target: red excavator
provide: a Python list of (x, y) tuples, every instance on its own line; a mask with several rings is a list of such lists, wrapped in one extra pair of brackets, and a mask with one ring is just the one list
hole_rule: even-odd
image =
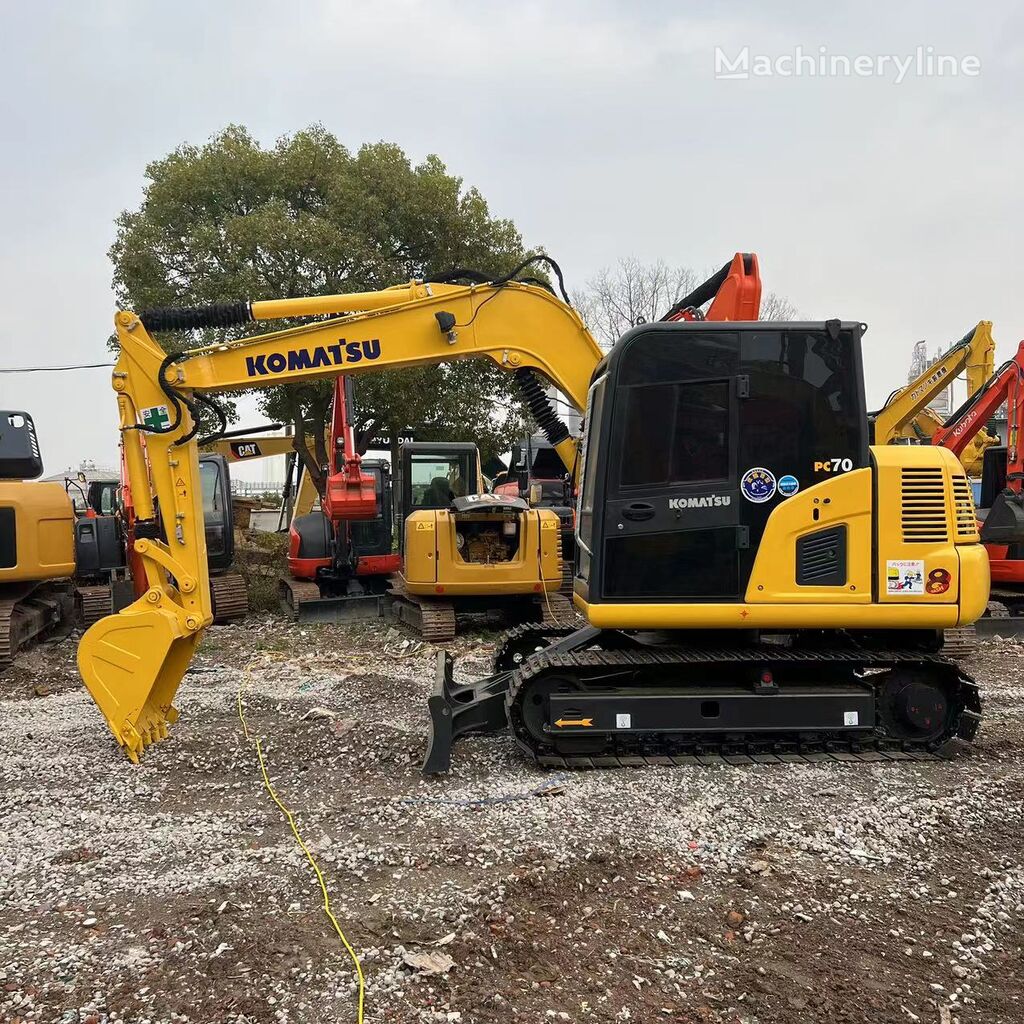
[(340, 375), (336, 380), (329, 443), (330, 470), (325, 483), (320, 510), (294, 517), (289, 531), (288, 577), (280, 579), (281, 604), (298, 618), (308, 621), (332, 621), (381, 615), (390, 576), (401, 569), (401, 556), (393, 550), (393, 518), (390, 468), (385, 460), (363, 460), (356, 449), (354, 430), (354, 402), (351, 379)]
[(958, 456), (1005, 402), (1007, 406), (1007, 436), (1004, 443), (992, 446), (985, 451), (980, 491), (977, 502), (980, 534), (989, 554), (992, 584), (991, 592), (993, 616), (978, 621), (979, 629), (989, 632), (1004, 632), (1011, 624), (1016, 632), (1024, 632), (1024, 494), (1021, 489), (1024, 478), (1024, 459), (1020, 447), (1020, 429), (1024, 413), (1024, 344), (1022, 340), (1014, 357), (1002, 365), (984, 386), (953, 414), (933, 435), (932, 443), (946, 447)]

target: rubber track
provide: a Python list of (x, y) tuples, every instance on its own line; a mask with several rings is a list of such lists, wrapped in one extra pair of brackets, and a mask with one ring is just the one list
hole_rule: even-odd
[(12, 662), (16, 652), (12, 648), (11, 634), (13, 611), (17, 602), (12, 600), (0, 601), (0, 670), (8, 667)]
[(56, 601), (45, 590), (32, 588), (17, 598), (0, 600), (0, 671), (10, 666), (21, 649), (27, 646), (35, 639), (43, 636), (52, 627), (62, 621), (62, 616)]
[[(961, 680), (964, 710), (960, 716), (980, 720), (980, 697), (976, 684), (945, 657), (924, 652), (902, 652), (849, 649), (817, 650), (760, 647), (706, 650), (683, 648), (605, 650), (558, 654), (536, 653), (511, 675), (505, 710), (518, 746), (541, 766), (564, 768), (629, 767), (656, 765), (729, 764), (844, 761), (849, 762), (930, 761), (946, 759), (938, 752), (956, 736), (956, 729), (923, 745), (882, 736), (838, 738), (831, 734), (816, 741), (811, 733), (802, 730), (800, 743), (789, 739), (773, 742), (767, 736), (755, 742), (725, 741), (702, 734), (679, 740), (671, 734), (639, 741), (636, 737), (618, 740), (619, 749), (593, 755), (561, 755), (551, 750), (538, 750), (535, 739), (525, 729), (518, 711), (518, 695), (529, 681), (550, 670), (572, 671), (582, 668), (623, 670), (714, 662), (772, 662), (844, 664), (882, 668), (898, 664), (936, 664), (952, 669)], [(648, 753), (641, 748), (641, 741), (656, 749)], [(607, 737), (610, 748), (616, 746), (616, 736)], [(676, 744), (678, 751), (666, 750)]]
[(956, 659), (967, 657), (975, 653), (978, 647), (978, 635), (974, 625), (952, 628), (943, 630), (943, 641), (942, 652), (944, 656)]
[(321, 599), (320, 587), (314, 582), (303, 581), (282, 577), (279, 582), (280, 603), (283, 611), (298, 619), (301, 603)]
[(561, 593), (548, 593), (546, 597), (542, 596), (536, 600), (541, 611), (541, 622), (543, 627), (562, 627), (567, 625), (572, 621), (574, 609), (570, 600)]

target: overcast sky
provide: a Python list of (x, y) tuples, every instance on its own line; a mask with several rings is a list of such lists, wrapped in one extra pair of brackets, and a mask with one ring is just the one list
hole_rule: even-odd
[[(0, 99), (5, 158), (0, 163), (0, 278), (3, 290), (0, 367), (101, 361), (114, 310), (108, 258), (116, 215), (140, 203), (144, 165), (184, 142), (201, 143), (229, 122), (244, 124), (265, 143), (318, 120), (350, 146), (383, 139), (401, 144), (414, 160), (434, 151), (487, 197), (494, 213), (514, 218), (529, 245), (543, 245), (563, 266), (571, 289), (623, 255), (710, 268), (740, 249), (758, 252), (765, 286), (784, 294), (807, 316), (863, 319), (869, 402), (879, 403), (904, 378), (913, 341), (951, 342), (981, 318), (994, 320), (1000, 358), (1011, 355), (1024, 331), (1021, 230), (1024, 225), (1024, 10), (1019, 3), (835, 3), (516, 2), (167, 2), (21, 3), (4, 0), (0, 41)], [(115, 463), (116, 407), (106, 370), (60, 374), (0, 375), (0, 406), (33, 413), (50, 473), (85, 458)], [(725, 81), (715, 77), (715, 46), (733, 62), (747, 46), (751, 63), (796, 54), (855, 57), (952, 55), (978, 74), (927, 76), (912, 69), (898, 85), (889, 61), (879, 75), (827, 77), (783, 74)]]

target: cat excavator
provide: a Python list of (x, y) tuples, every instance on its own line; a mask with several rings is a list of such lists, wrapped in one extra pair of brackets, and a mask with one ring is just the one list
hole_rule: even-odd
[[(604, 355), (569, 302), (558, 266), (550, 261), (562, 298), (536, 278), (517, 279), (539, 256), (499, 279), (464, 272), (372, 292), (115, 314), (119, 351), (112, 379), (141, 528), (135, 541), (151, 586), (141, 600), (92, 626), (79, 643), (78, 669), (117, 741), (133, 761), (175, 721), (174, 695), (211, 615), (197, 470), (197, 403), (219, 392), (482, 356), (509, 373), (578, 487), (574, 600), (589, 625), (512, 632), (499, 649), (495, 675), (467, 687), (453, 684), (451, 659), (441, 652), (430, 711), (431, 729), (424, 771), (444, 771), (458, 737), (479, 730), (510, 729), (521, 748), (542, 764), (698, 763), (702, 758), (883, 760), (934, 757), (952, 738), (972, 739), (980, 718), (979, 692), (968, 676), (934, 651), (938, 630), (977, 619), (988, 599), (989, 576), (966, 476), (952, 453), (932, 446), (869, 446), (861, 357), (861, 322), (757, 322), (760, 284), (755, 256), (741, 253), (657, 322), (637, 325)], [(311, 324), (165, 354), (150, 332), (318, 316)], [(411, 515), (406, 527), (434, 537), (422, 550), (424, 561), (456, 552), (455, 525), (436, 511)], [(534, 508), (540, 555), (559, 586), (558, 517)], [(587, 421), (581, 449), (546, 400), (541, 381), (555, 385)], [(164, 539), (152, 525), (156, 497), (169, 525)]]

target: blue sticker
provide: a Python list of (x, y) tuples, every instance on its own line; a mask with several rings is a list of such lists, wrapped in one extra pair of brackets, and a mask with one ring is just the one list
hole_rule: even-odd
[(795, 476), (787, 474), (778, 479), (778, 491), (784, 497), (788, 497), (798, 492), (799, 488), (799, 481)]
[(768, 501), (776, 494), (776, 478), (771, 471), (762, 467), (756, 467), (748, 470), (741, 479), (740, 484), (743, 496), (748, 500), (754, 503), (763, 503)]

